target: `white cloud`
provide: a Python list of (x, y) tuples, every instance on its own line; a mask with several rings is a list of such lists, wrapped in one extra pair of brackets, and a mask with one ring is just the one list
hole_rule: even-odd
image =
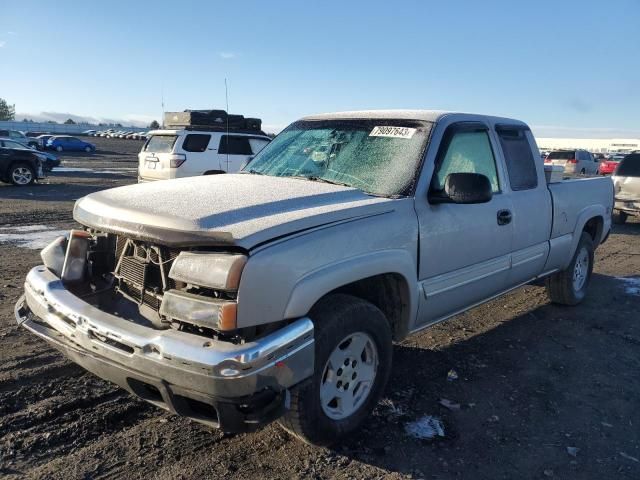
[(219, 52), (219, 57), (223, 59), (233, 59), (237, 57), (237, 54), (233, 52)]
[(7, 33), (6, 31), (7, 35), (17, 35), (17, 33), (13, 31), (8, 31)]

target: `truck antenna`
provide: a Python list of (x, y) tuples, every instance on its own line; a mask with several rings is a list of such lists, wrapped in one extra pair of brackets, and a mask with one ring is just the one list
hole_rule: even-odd
[(227, 115), (226, 116), (226, 141), (225, 145), (226, 151), (226, 167), (227, 173), (229, 170), (229, 110), (228, 91), (227, 78), (225, 77), (224, 81), (225, 85), (225, 89), (226, 111)]
[(164, 130), (165, 126), (164, 119), (165, 115), (164, 98), (164, 87), (162, 82), (161, 87), (161, 98), (162, 118), (162, 127)]

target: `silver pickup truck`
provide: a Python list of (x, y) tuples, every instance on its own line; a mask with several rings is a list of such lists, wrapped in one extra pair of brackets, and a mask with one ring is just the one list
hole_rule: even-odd
[(609, 178), (579, 179), (549, 183), (529, 126), (517, 120), (469, 114), (403, 110), (351, 112), (306, 117), (285, 129), (239, 173), (126, 186), (91, 194), (77, 201), (73, 217), (84, 227), (56, 240), (41, 252), (44, 263), (27, 274), (24, 296), (15, 307), (17, 322), (90, 371), (167, 410), (231, 432), (247, 432), (278, 418), (285, 428), (309, 443), (329, 444), (359, 427), (377, 403), (391, 373), (392, 342), (532, 281), (544, 278), (552, 302), (575, 306), (585, 297), (593, 266), (594, 251), (610, 234), (614, 186)]

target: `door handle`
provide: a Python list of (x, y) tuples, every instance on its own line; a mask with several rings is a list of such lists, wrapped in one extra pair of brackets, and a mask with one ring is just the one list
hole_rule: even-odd
[(498, 225), (505, 225), (509, 224), (512, 220), (512, 214), (510, 210), (504, 209), (506, 210), (501, 210), (497, 212), (497, 221)]

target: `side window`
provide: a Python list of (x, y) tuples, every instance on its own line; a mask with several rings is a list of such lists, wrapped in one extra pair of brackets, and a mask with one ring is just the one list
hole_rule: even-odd
[(477, 173), (485, 175), (489, 178), (494, 193), (500, 191), (494, 155), (491, 146), (487, 131), (481, 130), (479, 131), (461, 131), (453, 134), (448, 144), (446, 152), (439, 163), (438, 169), (432, 180), (432, 189), (443, 191), (447, 175), (454, 173)]
[(218, 153), (222, 154), (239, 155), (253, 155), (248, 137), (228, 135), (223, 135), (221, 138)]
[(249, 141), (251, 147), (252, 153), (254, 155), (261, 151), (269, 142), (269, 141), (263, 139), (255, 138), (250, 138)]
[(526, 130), (522, 128), (497, 127), (497, 131), (504, 155), (511, 188), (513, 191), (532, 189), (537, 187), (538, 183), (536, 166), (529, 142), (526, 136)]
[(204, 134), (187, 134), (184, 140), (182, 147), (185, 151), (190, 152), (204, 152), (208, 145), (212, 135)]

